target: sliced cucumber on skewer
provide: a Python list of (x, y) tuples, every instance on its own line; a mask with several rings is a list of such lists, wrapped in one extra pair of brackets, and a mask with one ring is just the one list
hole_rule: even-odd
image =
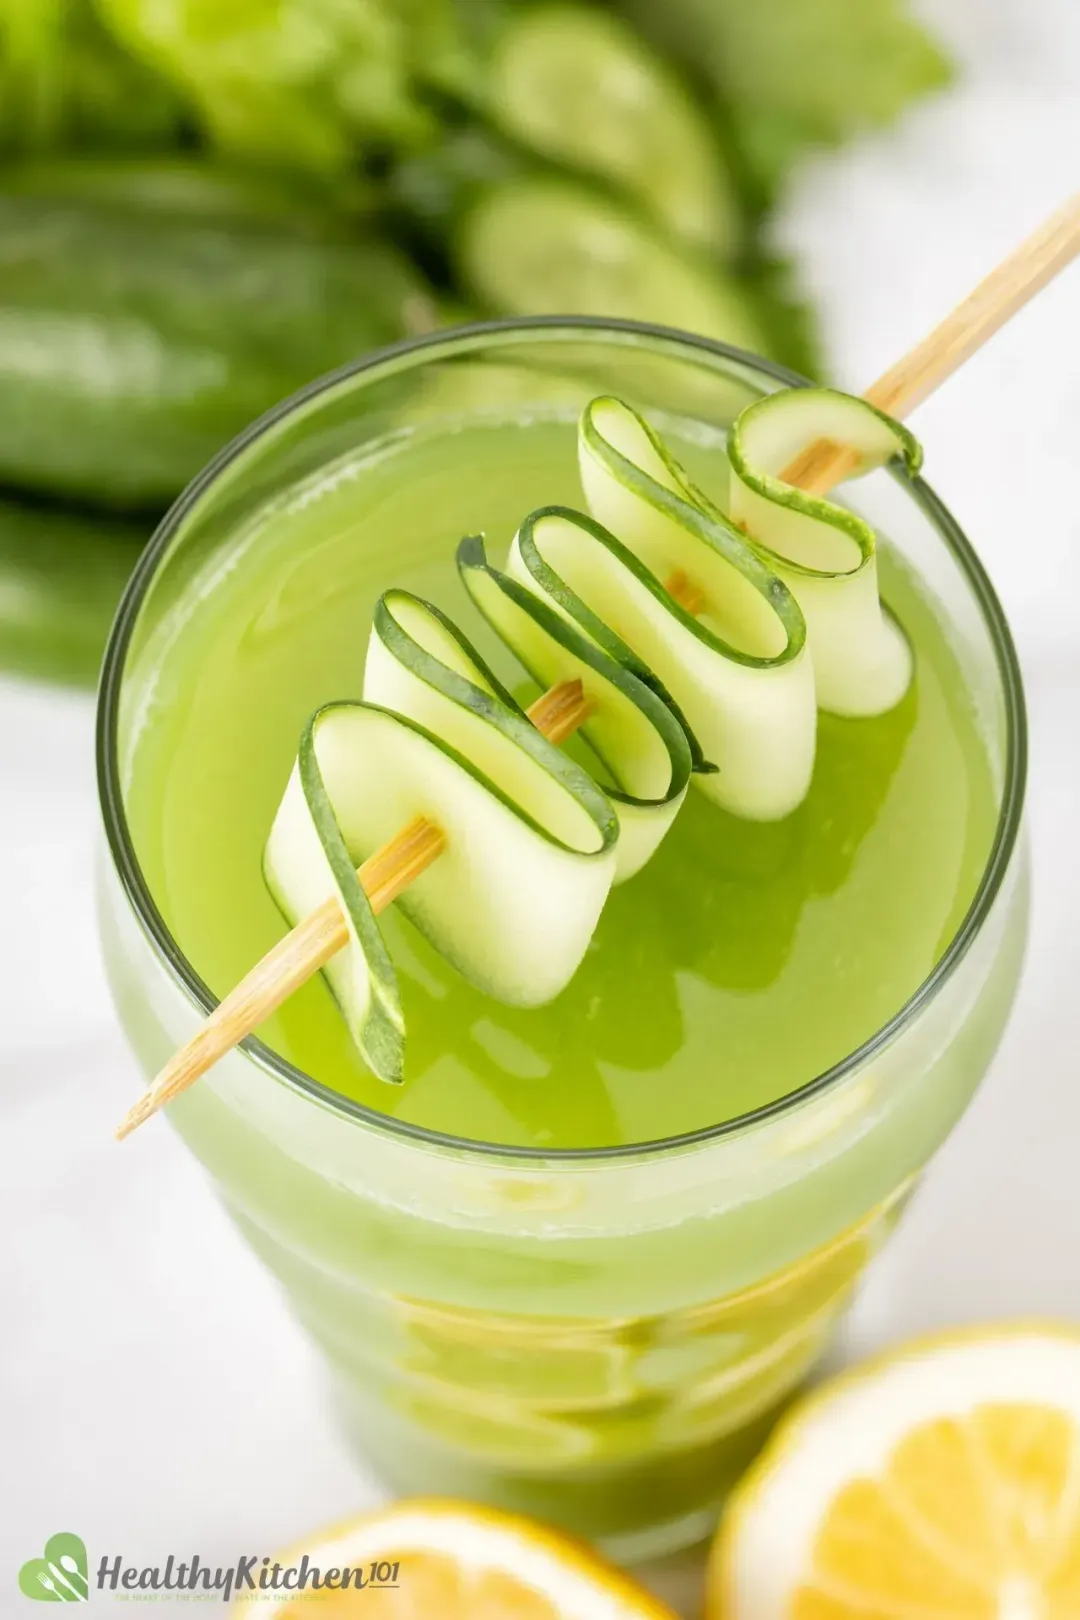
[[(816, 722), (813, 672), (805, 650), (806, 626), (796, 599), (779, 577), (684, 474), (657, 436), (630, 406), (605, 397), (585, 408), (579, 436), (581, 475), (590, 511), (633, 558), (633, 567), (620, 569), (608, 560), (596, 572), (601, 553), (592, 548), (591, 578), (582, 564), (571, 562), (570, 582), (610, 626), (618, 631), (667, 684), (717, 773), (697, 781), (703, 792), (732, 813), (760, 820), (781, 819), (800, 803), (809, 786), (815, 751)], [(677, 573), (692, 585), (702, 605), (694, 616), (685, 611), (661, 585)], [(605, 599), (604, 576), (616, 582), (619, 601)]]
[(549, 688), (563, 681), (580, 680), (594, 711), (581, 730), (604, 768), (604, 790), (614, 805), (620, 825), (615, 881), (622, 881), (636, 873), (653, 854), (672, 823), (684, 799), (693, 764), (687, 734), (670, 707), (636, 672), (638, 659), (612, 657), (539, 596), (487, 563), (482, 538), (470, 537), (458, 546), (459, 573), (477, 607), (540, 687)]
[(349, 947), (331, 959), (322, 970), (350, 1031), (368, 1067), (383, 1080), (399, 1084), (403, 1079), (405, 1024), (396, 974), (369, 900), (357, 876), (356, 867), (405, 825), (400, 820), (361, 844), (338, 817), (343, 798), (366, 807), (377, 819), (381, 779), (391, 779), (395, 757), (423, 753), (425, 739), (419, 733), (399, 735), (393, 717), (359, 703), (333, 703), (317, 711), (303, 728), (297, 760), (271, 829), (263, 857), (263, 873), (268, 890), (292, 927), (335, 894), (351, 936)]
[(688, 240), (728, 256), (738, 249), (743, 230), (737, 199), (710, 124), (676, 75), (616, 16), (570, 4), (552, 4), (515, 15), (495, 49), (490, 74), (493, 117), (516, 140), (551, 159), (587, 172), (634, 197), (657, 222)]
[[(401, 589), (386, 593), (376, 607), (365, 672), (364, 699), (385, 706), (427, 728), (465, 758), (539, 827), (569, 848), (591, 855), (616, 844), (617, 824), (609, 801), (585, 770), (543, 736), (522, 711), (457, 627), (434, 606)], [(547, 992), (537, 995), (538, 1002), (548, 999)]]
[(761, 656), (737, 651), (681, 607), (638, 557), (596, 521), (570, 509), (552, 507), (533, 514), (520, 528), (510, 551), (508, 574), (544, 595), (592, 639), (622, 661), (637, 655), (638, 671), (645, 680), (658, 679), (673, 700), (695, 747), (696, 783), (706, 795), (735, 814), (758, 820), (780, 819), (799, 804), (807, 791), (813, 766), (816, 716), (811, 668), (803, 647), (804, 623), (793, 598), (745, 545), (747, 573), (771, 593), (776, 584), (784, 613), (776, 612), (778, 652)]
[(755, 352), (768, 350), (767, 338), (755, 309), (739, 283), (685, 247), (673, 247), (632, 211), (587, 186), (558, 178), (536, 177), (493, 187), (468, 212), (460, 234), (456, 255), (462, 279), (482, 304), (506, 314), (574, 313), (639, 319), (680, 326)]
[(573, 975), (587, 947), (614, 876), (619, 823), (609, 802), (587, 773), (543, 739), (452, 623), (435, 609), (404, 592), (391, 592), (377, 607), (365, 679), (365, 702), (331, 704), (318, 712), (304, 731), (298, 761), (270, 835), (265, 858), (266, 882), (288, 921), (295, 922), (335, 892), (350, 928), (351, 946), (327, 964), (326, 976), (367, 1063), (384, 1080), (403, 1078), (404, 1026), (394, 970), (355, 868), (419, 815), (441, 829), (447, 842), (443, 854), (397, 901), (406, 915), (464, 976), (501, 1002), (537, 1006), (557, 994)]
[(849, 476), (860, 476), (899, 456), (912, 476), (921, 465), (921, 449), (911, 432), (863, 400), (828, 389), (794, 389), (768, 396), (745, 409), (734, 423), (729, 439), (730, 513), (795, 595), (805, 615), (820, 707), (850, 718), (884, 713), (901, 700), (910, 683), (913, 666), (911, 649), (899, 625), (882, 609), (879, 597), (873, 527), (848, 509), (785, 483), (780, 475), (802, 451), (822, 439), (850, 449), (859, 459)]
[[(467, 978), (500, 1002), (534, 1007), (556, 996), (579, 967), (612, 883), (632, 875), (650, 858), (677, 814), (691, 777), (721, 807), (748, 820), (780, 820), (803, 801), (814, 767), (817, 703), (845, 714), (879, 713), (900, 699), (912, 675), (909, 644), (878, 601), (873, 531), (853, 514), (778, 477), (812, 447), (846, 448), (859, 474), (898, 454), (914, 473), (921, 455), (911, 434), (864, 402), (827, 390), (796, 390), (757, 402), (738, 417), (729, 439), (728, 515), (695, 486), (648, 423), (617, 398), (593, 399), (579, 422), (579, 470), (592, 516), (558, 505), (532, 512), (514, 537), (505, 573), (490, 565), (477, 536), (460, 542), (458, 570), (476, 606), (537, 682), (554, 690), (531, 721), (451, 619), (407, 591), (391, 590), (376, 605), (361, 702), (327, 704), (310, 720), (265, 852), (266, 880), (286, 917), (295, 922), (337, 896), (351, 945), (324, 969), (366, 1062), (385, 1080), (404, 1078), (404, 1022), (397, 981), (375, 914), (395, 896), (418, 930)], [(583, 725), (606, 789), (549, 740)], [(414, 833), (426, 839), (423, 860), (409, 844)]]

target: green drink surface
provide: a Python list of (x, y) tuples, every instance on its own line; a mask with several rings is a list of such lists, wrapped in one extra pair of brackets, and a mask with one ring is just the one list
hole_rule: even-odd
[[(546, 1008), (506, 1008), (467, 985), (396, 912), (382, 919), (401, 985), (407, 1026), (406, 1084), (391, 1088), (367, 1073), (321, 978), (307, 985), (258, 1031), (284, 1057), (342, 1095), (417, 1125), (487, 1142), (549, 1148), (596, 1147), (648, 1141), (714, 1125), (791, 1093), (853, 1052), (900, 1009), (939, 959), (970, 905), (992, 841), (996, 801), (989, 760), (940, 609), (887, 546), (882, 555), (883, 594), (916, 648), (916, 682), (896, 711), (869, 721), (820, 716), (817, 762), (809, 798), (782, 824), (752, 824), (725, 815), (692, 790), (670, 834), (644, 871), (612, 893), (583, 965), (568, 988)], [(302, 485), (249, 519), (161, 622), (131, 675), (135, 715), (126, 763), (128, 817), (137, 853), (157, 904), (185, 955), (216, 994), (224, 994), (281, 935), (284, 924), (261, 880), (261, 852), (309, 712), (332, 698), (360, 697), (371, 614), (380, 591), (397, 584), (430, 598), (457, 620), (525, 703), (537, 694), (478, 618), (456, 576), (453, 551), (462, 534), (484, 531), (497, 562), (527, 511), (552, 501), (581, 506), (573, 422), (542, 417), (405, 432)], [(674, 442), (698, 483), (716, 489), (721, 446)]]

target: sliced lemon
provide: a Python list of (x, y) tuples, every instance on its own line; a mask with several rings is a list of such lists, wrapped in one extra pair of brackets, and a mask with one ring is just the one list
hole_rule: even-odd
[[(308, 1570), (308, 1589), (291, 1595), (288, 1589), (250, 1592), (235, 1602), (233, 1614), (246, 1620), (299, 1620), (313, 1614), (321, 1620), (676, 1620), (669, 1609), (583, 1545), (531, 1520), (451, 1500), (413, 1499), (341, 1525), (277, 1555), (281, 1572)], [(314, 1590), (310, 1572), (353, 1572), (350, 1587)], [(357, 1587), (356, 1571), (366, 1584)]]
[(783, 1422), (731, 1501), (711, 1559), (709, 1620), (1080, 1620), (1080, 1329), (1040, 1324), (995, 1327), (922, 1340), (827, 1385)]

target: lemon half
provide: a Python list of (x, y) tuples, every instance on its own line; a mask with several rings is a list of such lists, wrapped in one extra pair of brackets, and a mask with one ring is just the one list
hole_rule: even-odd
[(233, 1604), (236, 1620), (413, 1620), (677, 1620), (671, 1610), (575, 1540), (528, 1519), (469, 1504), (437, 1499), (412, 1499), (327, 1530), (276, 1556), (281, 1569), (300, 1569), (304, 1558), (319, 1571), (359, 1570), (368, 1583), (359, 1589), (253, 1593)]
[(828, 1384), (787, 1418), (735, 1493), (715, 1544), (709, 1575), (709, 1620), (1080, 1620), (1080, 1328), (1026, 1323), (952, 1334), (920, 1341)]

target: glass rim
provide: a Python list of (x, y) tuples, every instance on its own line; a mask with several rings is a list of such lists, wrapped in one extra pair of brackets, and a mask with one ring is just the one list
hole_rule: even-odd
[[(487, 1142), (415, 1125), (343, 1096), (250, 1035), (239, 1049), (273, 1081), (282, 1081), (343, 1119), (409, 1143), (476, 1158), (551, 1166), (648, 1159), (739, 1135), (783, 1117), (833, 1089), (891, 1044), (942, 991), (979, 933), (997, 898), (1016, 848), (1026, 789), (1028, 741), (1023, 683), (1014, 640), (996, 592), (972, 544), (942, 500), (925, 481), (891, 467), (886, 469), (923, 511), (959, 567), (976, 602), (993, 647), (1005, 707), (1006, 747), (1001, 803), (993, 839), (980, 880), (964, 918), (931, 971), (889, 1020), (837, 1063), (774, 1101), (711, 1125), (666, 1137), (611, 1146), (555, 1149)], [(814, 386), (809, 380), (779, 364), (721, 342), (665, 325), (606, 317), (545, 315), (476, 322), (408, 338), (372, 351), (320, 377), (272, 407), (227, 444), (187, 486), (157, 525), (131, 576), (114, 619), (104, 657), (98, 693), (96, 739), (98, 793), (109, 852), (125, 896), (158, 959), (182, 993), (206, 1017), (219, 1003), (175, 941), (153, 898), (136, 854), (125, 809), (118, 755), (119, 709), (126, 657), (139, 612), (162, 559), (179, 528), (204, 495), (247, 449), (303, 406), (347, 382), (418, 357), (484, 348), (484, 340), (562, 334), (566, 339), (608, 337), (686, 351), (690, 359), (734, 363), (787, 386)]]

